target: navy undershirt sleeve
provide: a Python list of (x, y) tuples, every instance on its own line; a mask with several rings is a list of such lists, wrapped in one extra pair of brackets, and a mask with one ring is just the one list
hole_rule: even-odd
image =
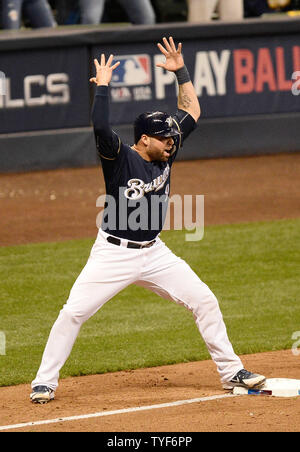
[(173, 151), (168, 161), (171, 165), (176, 158), (179, 150), (182, 146), (184, 141), (189, 135), (197, 126), (196, 122), (190, 114), (184, 110), (178, 109), (176, 113), (173, 117), (173, 119), (178, 129), (182, 135), (174, 137), (174, 144)]
[(193, 118), (190, 114), (183, 110), (179, 109), (175, 114), (175, 118), (178, 122), (182, 135), (181, 146), (183, 142), (189, 135), (197, 126), (197, 124)]
[(92, 122), (93, 122), (96, 144), (100, 157), (107, 159), (112, 159), (116, 158), (118, 153), (120, 149), (120, 140), (116, 133), (111, 129), (109, 122), (109, 90), (108, 86), (97, 86), (92, 110)]

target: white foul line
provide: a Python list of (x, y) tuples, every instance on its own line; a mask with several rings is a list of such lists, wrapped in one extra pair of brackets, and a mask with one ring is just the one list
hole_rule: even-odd
[(232, 397), (237, 397), (240, 395), (232, 394), (227, 394), (217, 395), (200, 398), (189, 399), (166, 403), (122, 409), (110, 411), (99, 412), (90, 414), (73, 416), (66, 417), (47, 420), (43, 420), (34, 422), (23, 423), (11, 425), (4, 426), (0, 426), (0, 431), (12, 429), (16, 429), (35, 426), (41, 425), (52, 424), (61, 422), (72, 421), (101, 417), (141, 411), (164, 408), (183, 405), (188, 404), (208, 401)]

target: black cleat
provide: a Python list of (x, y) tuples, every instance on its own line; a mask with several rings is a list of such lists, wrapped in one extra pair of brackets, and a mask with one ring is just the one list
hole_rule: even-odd
[(255, 388), (259, 388), (263, 385), (266, 380), (266, 377), (262, 375), (251, 373), (251, 372), (244, 369), (242, 369), (228, 382), (223, 383), (223, 388), (226, 389), (232, 389), (237, 386), (242, 387), (249, 389)]
[(50, 388), (46, 386), (37, 386), (32, 389), (32, 393), (30, 394), (30, 398), (33, 403), (37, 403), (44, 404), (54, 399), (54, 391)]

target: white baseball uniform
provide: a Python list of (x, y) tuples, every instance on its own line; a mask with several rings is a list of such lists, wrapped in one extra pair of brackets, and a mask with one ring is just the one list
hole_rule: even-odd
[[(199, 278), (185, 261), (173, 254), (158, 236), (163, 225), (165, 212), (153, 208), (150, 201), (156, 196), (162, 197), (163, 203), (167, 205), (169, 190), (171, 166), (183, 141), (195, 127), (195, 122), (189, 114), (180, 110), (172, 117), (168, 117), (163, 126), (168, 133), (174, 126), (178, 133), (173, 137), (174, 145), (167, 162), (146, 161), (130, 146), (122, 143), (118, 136), (111, 130), (108, 121), (108, 87), (102, 86), (97, 88), (93, 112), (93, 119), (97, 146), (101, 160), (106, 186), (106, 193), (117, 201), (113, 206), (113, 216), (107, 220), (105, 216), (89, 258), (71, 290), (69, 297), (51, 331), (36, 378), (32, 383), (32, 387), (44, 385), (54, 390), (58, 387), (59, 372), (69, 355), (82, 325), (109, 300), (130, 284), (136, 284), (152, 291), (164, 298), (175, 301), (192, 312), (198, 329), (218, 370), (222, 382), (229, 381), (243, 366), (240, 359), (234, 352), (228, 337), (217, 299), (210, 289)], [(130, 218), (135, 213), (135, 209), (143, 209), (138, 211), (141, 223), (146, 218), (140, 230), (130, 227)], [(156, 125), (163, 116), (155, 112), (151, 119), (156, 118)]]

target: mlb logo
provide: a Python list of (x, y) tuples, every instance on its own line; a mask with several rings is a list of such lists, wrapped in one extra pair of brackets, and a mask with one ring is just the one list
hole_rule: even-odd
[(115, 56), (113, 63), (120, 61), (120, 65), (114, 70), (112, 78), (111, 85), (116, 87), (123, 86), (131, 86), (146, 85), (151, 83), (151, 70), (150, 59), (149, 55), (142, 54), (140, 55), (131, 55)]
[(6, 80), (5, 75), (1, 70), (0, 72), (0, 95), (3, 95), (3, 97), (6, 93)]

